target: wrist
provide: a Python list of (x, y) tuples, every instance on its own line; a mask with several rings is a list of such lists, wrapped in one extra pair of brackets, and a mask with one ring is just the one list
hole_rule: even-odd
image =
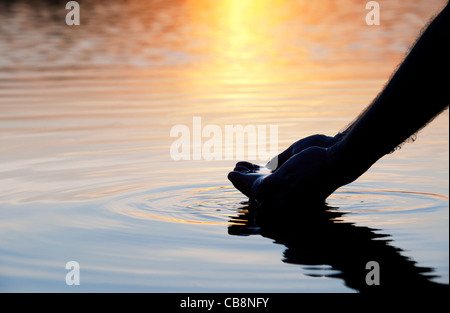
[(327, 164), (333, 180), (336, 185), (341, 186), (351, 183), (368, 170), (373, 163), (370, 162), (362, 156), (357, 153), (350, 151), (346, 144), (346, 140), (341, 140), (327, 149)]
[(334, 143), (335, 144), (341, 141), (345, 136), (347, 132), (348, 131), (345, 131), (337, 133), (333, 138), (332, 136)]

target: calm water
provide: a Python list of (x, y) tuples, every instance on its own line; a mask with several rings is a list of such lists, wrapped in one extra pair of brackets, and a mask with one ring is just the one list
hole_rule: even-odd
[[(0, 2), (0, 291), (39, 291), (260, 292), (355, 292), (366, 275), (355, 270), (371, 260), (400, 259), (398, 273), (413, 282), (422, 274), (439, 283), (449, 284), (448, 214), (448, 111), (444, 113), (419, 134), (417, 141), (384, 158), (356, 182), (337, 191), (328, 200), (329, 211), (340, 216), (315, 220), (305, 213), (294, 226), (279, 208), (273, 208), (278, 224), (254, 222), (244, 196), (233, 188), (225, 176), (237, 160), (172, 160), (170, 129), (179, 123), (192, 129), (193, 117), (201, 117), (203, 125), (278, 125), (279, 151), (300, 138), (317, 132), (332, 135), (346, 126), (376, 96), (429, 18), (439, 10), (445, 1), (381, 1), (381, 25), (369, 27), (365, 22), (365, 4), (358, 1), (253, 1), (230, 0), (210, 1), (181, 0), (177, 1), (81, 1), (81, 26), (65, 25), (65, 1)], [(73, 259), (81, 266), (81, 285), (67, 287), (65, 264)], [(331, 235), (329, 240), (317, 231), (300, 227), (306, 221)], [(373, 259), (357, 258), (361, 250)]]

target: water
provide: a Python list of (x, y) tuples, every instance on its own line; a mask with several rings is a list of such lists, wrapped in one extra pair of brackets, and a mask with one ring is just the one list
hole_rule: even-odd
[[(377, 94), (429, 18), (439, 10), (444, 1), (381, 1), (381, 26), (370, 27), (365, 24), (366, 9), (359, 1), (260, 1), (252, 3), (235, 0), (213, 1), (173, 1), (81, 2), (81, 26), (65, 25), (65, 1), (0, 2), (0, 256), (0, 291), (34, 291), (269, 292), (355, 292), (366, 273), (354, 273), (354, 268), (371, 260), (353, 259), (364, 246), (372, 258), (392, 257), (409, 269), (405, 277), (410, 281), (427, 274), (433, 282), (448, 284), (448, 111), (444, 113), (419, 134), (417, 141), (382, 159), (356, 182), (340, 189), (328, 199), (328, 210), (340, 217), (309, 221), (342, 241), (330, 241), (311, 229), (298, 234), (278, 207), (272, 212), (282, 220), (269, 224), (252, 220), (246, 200), (225, 178), (237, 160), (171, 160), (170, 147), (176, 138), (169, 137), (172, 126), (185, 125), (192, 130), (193, 117), (201, 117), (203, 125), (278, 125), (279, 151), (300, 138), (316, 133), (332, 135), (346, 126)], [(65, 263), (73, 259), (81, 264), (81, 285), (67, 287)], [(385, 243), (381, 249), (375, 244), (383, 234)], [(305, 214), (297, 220), (302, 223), (312, 218)], [(351, 240), (364, 233), (359, 244)]]

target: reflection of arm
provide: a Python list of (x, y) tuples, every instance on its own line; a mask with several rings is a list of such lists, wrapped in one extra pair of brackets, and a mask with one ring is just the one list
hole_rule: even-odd
[[(341, 273), (331, 273), (332, 277), (342, 278), (347, 286), (361, 292), (397, 292), (422, 291), (429, 288), (441, 288), (445, 286), (433, 282), (425, 275), (432, 269), (419, 267), (414, 262), (401, 254), (402, 250), (389, 244), (392, 238), (376, 233), (370, 228), (340, 221), (334, 224), (326, 214), (321, 218), (308, 216), (307, 221), (299, 222), (300, 218), (294, 219), (285, 219), (280, 223), (273, 222), (274, 216), (270, 215), (270, 220), (261, 229), (261, 235), (274, 239), (276, 243), (284, 244), (287, 248), (284, 254), (284, 262), (305, 265), (327, 264)], [(365, 268), (369, 261), (376, 261), (379, 265), (379, 270), (380, 285), (367, 285), (366, 276), (371, 271)]]
[[(336, 235), (338, 240), (333, 256), (330, 261), (333, 268), (342, 271), (342, 277), (345, 281), (347, 286), (363, 292), (392, 292), (423, 291), (429, 288), (439, 288), (444, 286), (433, 282), (426, 276), (432, 269), (426, 268), (418, 267), (414, 261), (402, 255), (402, 250), (389, 244), (392, 238), (382, 239), (387, 236), (375, 233), (372, 229), (362, 226), (357, 226), (345, 223), (339, 223), (334, 225), (332, 234)], [(366, 277), (370, 270), (365, 268), (369, 261), (374, 261), (378, 263), (379, 267), (379, 285), (368, 285), (366, 281)]]
[(450, 48), (450, 11), (448, 3), (443, 11), (431, 22), (384, 89), (372, 103), (350, 127), (339, 143), (334, 148), (335, 153), (347, 170), (351, 170), (354, 176), (358, 176), (384, 155), (388, 153), (423, 127), (449, 105), (450, 99), (450, 68), (449, 64)]

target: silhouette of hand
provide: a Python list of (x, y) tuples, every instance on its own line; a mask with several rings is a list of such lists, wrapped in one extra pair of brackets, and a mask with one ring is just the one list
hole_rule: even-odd
[(307, 137), (296, 142), (287, 149), (270, 161), (265, 167), (273, 172), (261, 173), (264, 167), (248, 162), (238, 162), (233, 171), (228, 174), (228, 178), (237, 189), (252, 200), (276, 202), (289, 201), (302, 195), (302, 200), (309, 202), (317, 202), (325, 200), (327, 196), (333, 192), (335, 188), (333, 183), (329, 180), (331, 165), (328, 155), (328, 148), (336, 143), (343, 134), (339, 134), (334, 137), (320, 135), (315, 135)]
[(280, 167), (291, 157), (308, 148), (315, 146), (320, 147), (327, 148), (333, 145), (340, 139), (343, 134), (340, 133), (334, 137), (327, 136), (318, 134), (314, 135), (301, 139), (294, 143), (288, 148), (270, 161), (266, 166), (268, 168), (273, 171), (277, 170)]

